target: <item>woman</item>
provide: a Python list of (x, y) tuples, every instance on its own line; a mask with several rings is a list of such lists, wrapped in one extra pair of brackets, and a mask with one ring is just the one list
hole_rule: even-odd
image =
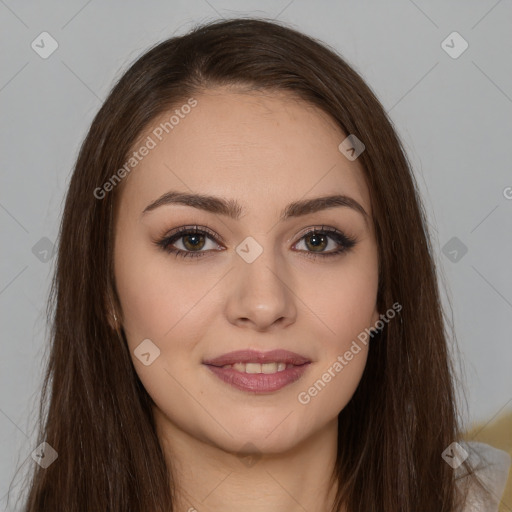
[(407, 158), (381, 105), (366, 84), (338, 55), (305, 35), (265, 20), (243, 20), (215, 22), (157, 45), (136, 61), (118, 82), (97, 115), (81, 149), (69, 188), (61, 229), (57, 269), (52, 290), (54, 307), (52, 347), (42, 398), (42, 411), (48, 402), (47, 420), (41, 423), (40, 437), (59, 455), (46, 469), (36, 465), (25, 510), (212, 511), (451, 511), (467, 509), (466, 495), (493, 501), (475, 474), (472, 446), (460, 442), (449, 352), (424, 214)]

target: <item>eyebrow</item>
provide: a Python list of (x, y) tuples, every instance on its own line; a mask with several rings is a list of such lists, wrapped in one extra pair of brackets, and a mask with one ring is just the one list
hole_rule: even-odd
[[(209, 195), (185, 193), (174, 191), (169, 191), (151, 203), (143, 210), (142, 215), (162, 206), (175, 204), (188, 206), (203, 210), (208, 212), (227, 216), (235, 220), (239, 220), (244, 213), (244, 209), (237, 201)], [(300, 200), (291, 203), (286, 206), (281, 213), (279, 220), (283, 221), (291, 218), (298, 217), (317, 212), (323, 210), (338, 207), (348, 207), (358, 212), (363, 216), (366, 223), (368, 223), (368, 214), (359, 202), (349, 196), (338, 194)]]

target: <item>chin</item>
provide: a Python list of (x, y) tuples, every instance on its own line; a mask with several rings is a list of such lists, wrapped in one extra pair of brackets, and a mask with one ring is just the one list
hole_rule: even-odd
[(308, 437), (308, 432), (301, 426), (297, 422), (297, 417), (293, 421), (283, 420), (287, 415), (280, 415), (279, 418), (275, 417), (270, 421), (251, 423), (224, 422), (227, 431), (233, 433), (232, 437), (224, 431), (208, 434), (209, 443), (227, 452), (230, 452), (241, 456), (253, 454), (280, 454), (291, 450)]

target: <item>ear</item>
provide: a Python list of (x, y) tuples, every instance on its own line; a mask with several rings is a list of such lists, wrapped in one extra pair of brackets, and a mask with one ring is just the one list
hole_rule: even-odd
[(119, 319), (117, 316), (117, 314), (110, 309), (108, 310), (107, 311), (107, 321), (111, 329), (115, 331), (119, 331), (120, 330), (120, 326)]
[(111, 329), (118, 332), (122, 329), (122, 317), (119, 310), (115, 305), (117, 302), (114, 298), (111, 290), (107, 291), (103, 302), (106, 313), (107, 321)]

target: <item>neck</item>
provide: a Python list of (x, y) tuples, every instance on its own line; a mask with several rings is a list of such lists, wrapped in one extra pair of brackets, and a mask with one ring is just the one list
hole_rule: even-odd
[(232, 453), (210, 443), (200, 440), (181, 430), (170, 422), (159, 410), (155, 408), (155, 417), (158, 433), (172, 473), (176, 497), (176, 510), (191, 512), (238, 512), (242, 510), (249, 512), (323, 512), (331, 511), (337, 490), (330, 480), (335, 466), (337, 445), (337, 418), (321, 431), (284, 453), (262, 453), (249, 448), (240, 453)]

